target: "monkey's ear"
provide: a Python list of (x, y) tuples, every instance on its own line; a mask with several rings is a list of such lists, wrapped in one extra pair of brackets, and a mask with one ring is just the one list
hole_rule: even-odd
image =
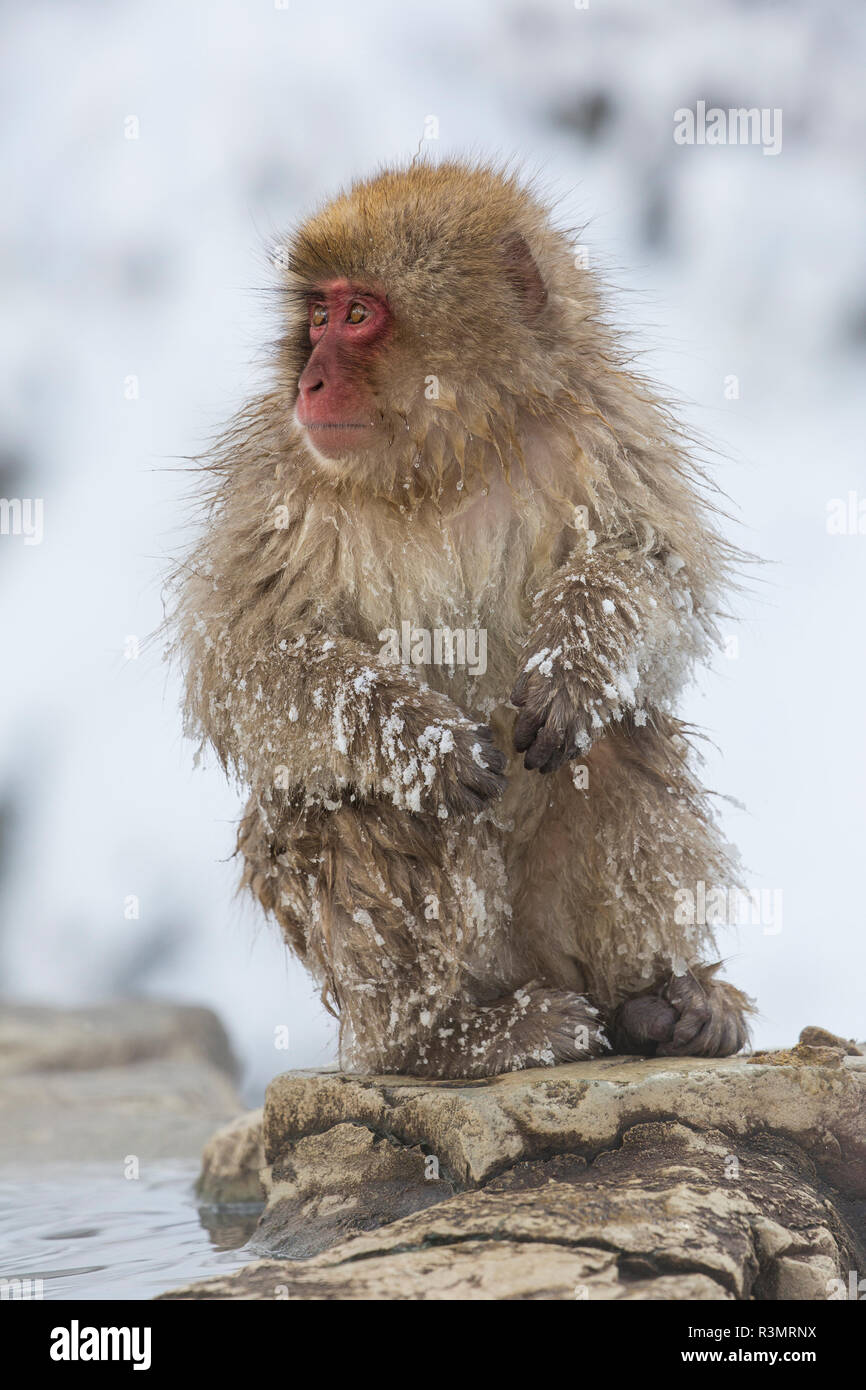
[(517, 292), (529, 319), (534, 320), (539, 317), (547, 302), (547, 289), (531, 251), (524, 237), (518, 231), (509, 234), (503, 242), (504, 266), (507, 278)]

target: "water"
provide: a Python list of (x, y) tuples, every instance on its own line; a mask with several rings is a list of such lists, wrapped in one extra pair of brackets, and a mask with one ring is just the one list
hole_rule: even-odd
[(116, 1164), (60, 1165), (0, 1177), (0, 1279), (41, 1280), (44, 1300), (147, 1299), (182, 1284), (240, 1267), (254, 1258), (245, 1248), (254, 1228), (260, 1207), (250, 1204), (229, 1208), (199, 1208), (193, 1188), (199, 1169), (198, 1160), (167, 1160), (144, 1164), (138, 1180), (125, 1179)]

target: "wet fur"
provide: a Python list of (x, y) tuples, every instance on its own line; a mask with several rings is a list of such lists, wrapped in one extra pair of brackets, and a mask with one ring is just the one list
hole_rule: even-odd
[[(599, 290), (541, 204), (512, 177), (492, 169), (420, 163), (356, 185), (304, 225), (293, 240), (282, 294), (285, 325), (273, 387), (243, 409), (209, 459), (209, 515), (200, 545), (176, 578), (173, 623), (186, 677), (188, 732), (209, 743), (250, 794), (239, 836), (245, 882), (272, 915), (340, 1018), (345, 1060), (365, 1069), (468, 1076), (592, 1055), (613, 1044), (638, 1050), (733, 1051), (745, 1041), (746, 999), (701, 963), (714, 946), (708, 928), (676, 924), (675, 888), (737, 880), (696, 773), (689, 732), (674, 714), (679, 689), (711, 649), (735, 555), (716, 531), (706, 489), (670, 413), (632, 370), (603, 316)], [(388, 294), (397, 331), (370, 380), (386, 441), (380, 449), (335, 463), (317, 457), (291, 419), (298, 378), (309, 350), (304, 303), (309, 287), (327, 276), (348, 276)], [(379, 661), (380, 633), (409, 619), (416, 627), (487, 628), (488, 670), (474, 678), (463, 668), (389, 666)], [(588, 789), (574, 785), (575, 765), (588, 768)]]

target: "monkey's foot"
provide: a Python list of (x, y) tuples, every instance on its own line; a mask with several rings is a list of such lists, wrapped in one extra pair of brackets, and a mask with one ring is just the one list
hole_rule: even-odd
[(549, 988), (535, 980), (491, 1004), (468, 1009), (456, 1016), (439, 1020), (426, 1041), (397, 1061), (392, 1057), (365, 1060), (366, 1069), (403, 1072), (440, 1079), (487, 1077), (510, 1071), (588, 1059), (612, 1050), (602, 1028), (599, 1011), (582, 995), (563, 989)]
[(730, 984), (713, 978), (718, 965), (695, 968), (680, 976), (673, 976), (661, 987), (624, 1001), (616, 1012), (612, 1031), (617, 1050), (626, 1053), (633, 1052), (645, 1055), (722, 1057), (740, 1051), (748, 1039), (747, 1015), (753, 1010), (747, 996)]
[(459, 1033), (473, 1071), (484, 1075), (586, 1059), (612, 1050), (601, 1026), (599, 1011), (583, 995), (564, 989), (550, 988), (532, 981), (503, 1000), (479, 1010)]

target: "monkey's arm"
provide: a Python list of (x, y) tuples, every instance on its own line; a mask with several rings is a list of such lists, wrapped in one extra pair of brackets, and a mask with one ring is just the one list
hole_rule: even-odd
[(608, 725), (629, 715), (638, 724), (645, 724), (648, 710), (669, 708), (696, 660), (706, 657), (714, 632), (711, 616), (698, 610), (689, 587), (672, 562), (607, 545), (595, 547), (583, 541), (549, 583), (536, 597), (530, 630), (511, 700), (520, 710), (514, 733), (515, 748), (525, 754), (525, 767), (550, 773), (576, 754), (585, 752)]
[(444, 816), (476, 812), (504, 789), (505, 758), (493, 743), (491, 731), (467, 718), (451, 700), (419, 683), (399, 668), (383, 664), (370, 648), (341, 636), (327, 636), (320, 630), (288, 637), (251, 659), (244, 659), (244, 650), (225, 629), (210, 645), (198, 638), (196, 656), (188, 662), (188, 720), (190, 729), (212, 741), (222, 761), (258, 793), (272, 787), (304, 791), (308, 798), (329, 800), (347, 790), (352, 797), (386, 796), (401, 808)]

